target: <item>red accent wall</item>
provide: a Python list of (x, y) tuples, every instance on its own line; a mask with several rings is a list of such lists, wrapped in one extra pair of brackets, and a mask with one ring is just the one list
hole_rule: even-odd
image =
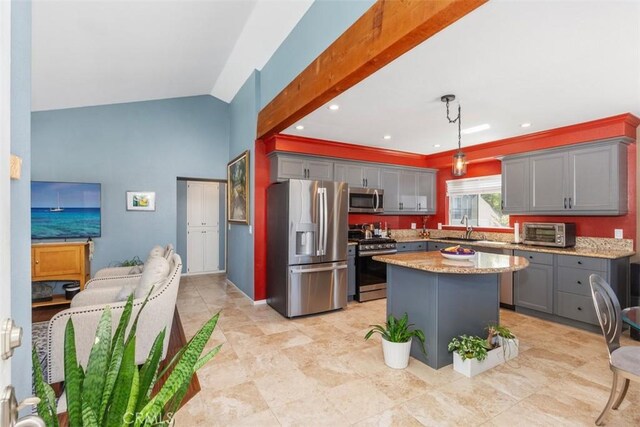
[[(437, 181), (438, 207), (435, 215), (428, 217), (428, 228), (435, 228), (438, 222), (446, 224), (446, 181), (454, 178), (450, 173), (452, 151), (429, 156), (403, 152), (286, 135), (276, 135), (265, 141), (256, 140), (255, 215), (255, 230), (254, 234), (255, 252), (255, 300), (266, 299), (266, 188), (269, 182), (269, 163), (266, 155), (274, 151), (279, 151), (335, 157), (351, 160), (368, 161), (400, 165), (435, 168), (439, 170)], [(501, 156), (575, 144), (609, 138), (627, 136), (635, 141), (637, 128), (640, 124), (640, 119), (630, 114), (616, 116), (531, 134), (464, 148), (469, 163), (466, 177), (477, 177), (501, 173), (501, 163), (496, 158)], [(610, 217), (511, 216), (511, 225), (516, 221), (576, 222), (579, 235), (597, 237), (613, 237), (613, 228), (622, 228), (625, 238), (635, 239), (637, 226), (636, 211), (636, 145), (631, 143), (628, 147), (628, 171), (629, 207), (627, 215)], [(414, 221), (420, 229), (423, 216), (386, 216), (350, 214), (349, 224), (385, 221), (393, 228), (409, 228)]]

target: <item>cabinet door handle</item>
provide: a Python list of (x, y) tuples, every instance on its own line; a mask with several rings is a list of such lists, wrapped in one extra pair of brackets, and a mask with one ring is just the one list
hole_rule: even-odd
[(533, 256), (529, 256), (529, 259), (533, 259)]
[(582, 311), (582, 307), (578, 306), (580, 307), (577, 307), (578, 311)]
[(582, 265), (582, 261), (578, 261), (576, 262), (580, 265)]
[(503, 211), (504, 207), (504, 200), (501, 200), (501, 208)]
[(565, 196), (564, 201), (564, 209), (567, 209), (567, 199)]
[(582, 283), (579, 279), (577, 282), (577, 284), (582, 285)]
[(572, 209), (572, 199), (573, 198), (569, 197), (569, 209)]
[(39, 260), (36, 260), (35, 263), (38, 264), (39, 264)]

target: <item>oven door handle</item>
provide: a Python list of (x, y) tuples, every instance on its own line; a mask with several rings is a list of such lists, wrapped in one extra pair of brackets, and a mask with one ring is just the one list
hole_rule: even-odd
[(301, 274), (319, 272), (338, 270), (340, 270), (348, 268), (348, 266), (346, 265), (337, 265), (339, 266), (325, 267), (316, 268), (296, 269), (290, 269), (290, 272), (294, 274)]
[(388, 250), (384, 251), (374, 251), (362, 252), (357, 255), (359, 256), (373, 256), (380, 255), (393, 254), (397, 253), (397, 250)]

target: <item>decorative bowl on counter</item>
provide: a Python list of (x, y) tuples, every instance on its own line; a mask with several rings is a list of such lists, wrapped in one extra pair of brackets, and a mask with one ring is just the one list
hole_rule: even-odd
[(475, 250), (468, 248), (464, 248), (458, 245), (446, 248), (440, 250), (440, 254), (445, 258), (453, 260), (468, 260), (472, 259), (475, 255)]

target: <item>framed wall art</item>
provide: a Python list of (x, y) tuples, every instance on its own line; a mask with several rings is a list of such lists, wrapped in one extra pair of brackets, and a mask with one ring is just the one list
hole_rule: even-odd
[(155, 192), (137, 191), (126, 191), (126, 209), (129, 211), (156, 211), (156, 196)]
[(249, 224), (249, 202), (250, 198), (249, 189), (249, 168), (250, 166), (249, 151), (247, 150), (227, 164), (227, 170), (227, 220), (234, 223)]

